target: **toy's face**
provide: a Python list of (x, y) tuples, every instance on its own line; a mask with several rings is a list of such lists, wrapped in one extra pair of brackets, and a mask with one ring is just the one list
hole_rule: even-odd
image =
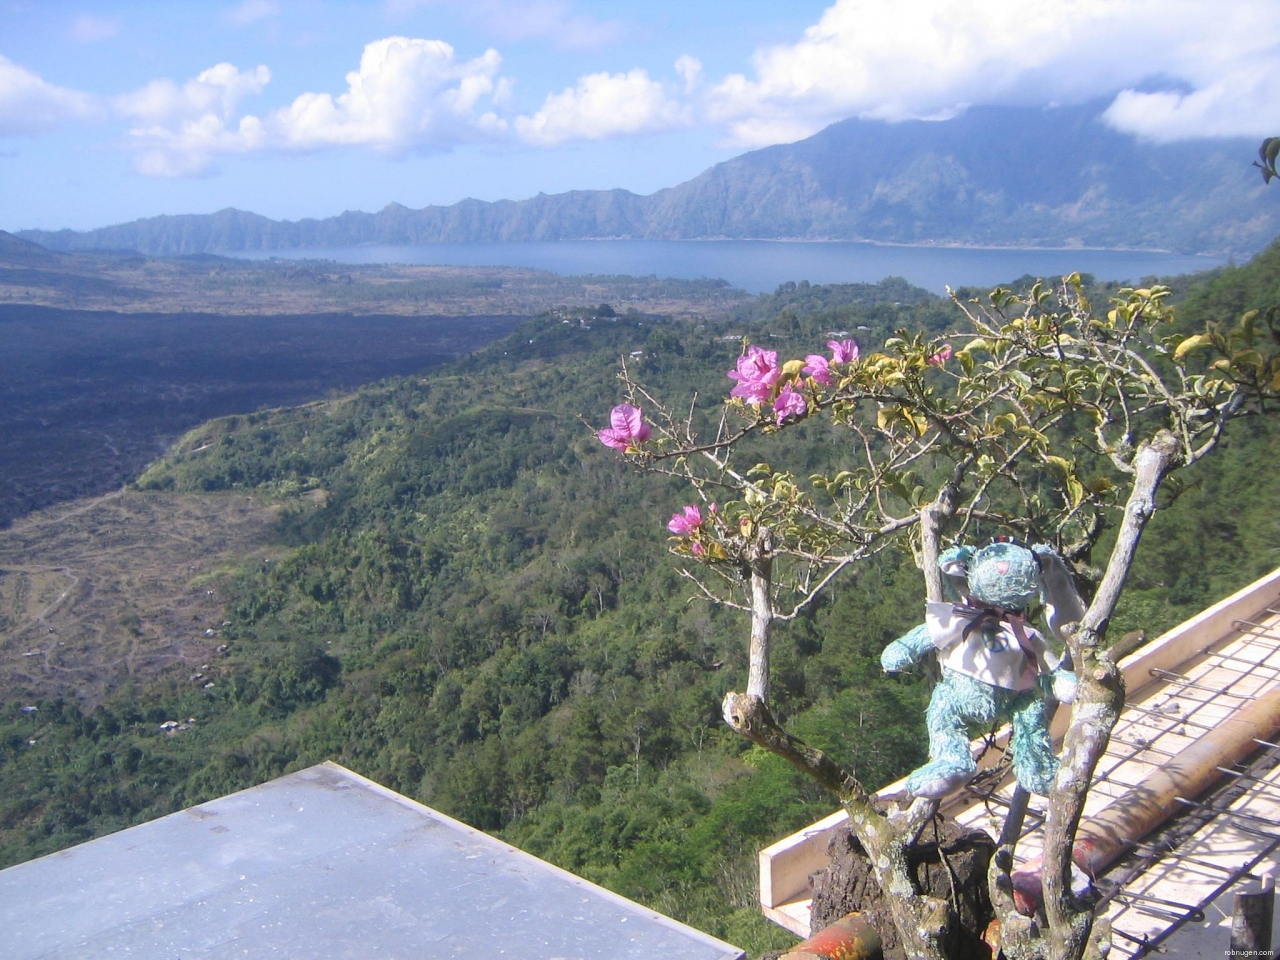
[(1008, 609), (1022, 610), (1038, 596), (1040, 587), (1039, 567), (1034, 554), (1026, 548), (1013, 543), (999, 542), (980, 548), (969, 562), (967, 581), (971, 595), (982, 602)]

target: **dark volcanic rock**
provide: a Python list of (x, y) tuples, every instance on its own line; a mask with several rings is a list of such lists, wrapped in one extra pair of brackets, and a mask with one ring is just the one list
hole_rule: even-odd
[[(945, 953), (956, 960), (987, 960), (991, 955), (978, 938), (993, 916), (986, 885), (987, 867), (996, 845), (985, 832), (968, 829), (948, 818), (936, 818), (922, 833), (908, 860), (916, 888), (923, 892), (950, 901), (960, 921), (949, 934)], [(830, 866), (815, 877), (811, 925), (815, 932), (853, 911), (862, 912), (881, 935), (885, 960), (906, 960), (882, 892), (875, 878), (865, 851), (849, 829), (843, 829), (829, 843)]]

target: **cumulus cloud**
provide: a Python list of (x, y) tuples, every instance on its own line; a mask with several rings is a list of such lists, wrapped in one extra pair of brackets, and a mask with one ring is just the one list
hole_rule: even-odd
[(1280, 128), (1280, 4), (1237, 3), (1205, 8), (1205, 16), (1182, 35), (1169, 39), (1171, 63), (1165, 68), (1183, 81), (1179, 89), (1150, 91), (1131, 88), (1121, 91), (1103, 117), (1115, 128), (1157, 141), (1165, 141), (1220, 136), (1266, 137)]
[(678, 58), (674, 65), (677, 73), (683, 81), (685, 94), (691, 94), (700, 85), (702, 73), (702, 63), (696, 58), (686, 54)]
[(138, 90), (116, 97), (113, 105), (121, 115), (156, 124), (171, 124), (212, 114), (224, 122), (230, 119), (244, 96), (261, 93), (271, 77), (268, 67), (259, 66), (254, 70), (241, 71), (230, 63), (221, 63), (204, 71), (181, 86), (167, 79), (153, 81)]
[(100, 104), (96, 98), (83, 92), (50, 84), (40, 77), (0, 55), (0, 136), (31, 135), (47, 132), (66, 122), (96, 117), (100, 112)]
[(637, 68), (623, 74), (596, 73), (582, 77), (574, 87), (546, 97), (541, 109), (532, 116), (519, 116), (515, 122), (516, 131), (526, 142), (546, 146), (555, 145), (571, 139), (601, 139), (614, 136), (656, 131), (686, 125), (693, 121), (690, 110), (669, 96), (662, 84), (651, 79), (645, 70)]
[[(1280, 5), (1271, 0), (1241, 0), (1215, 5), (1198, 0), (916, 0), (908, 5), (892, 0), (837, 0), (798, 42), (760, 49), (753, 58), (754, 76), (732, 74), (715, 87), (709, 99), (709, 116), (726, 125), (735, 143), (753, 145), (799, 139), (834, 121), (852, 116), (890, 120), (951, 117), (971, 104), (1076, 102), (1125, 90), (1109, 117), (1116, 126), (1149, 135), (1182, 136), (1194, 132), (1196, 118), (1212, 118), (1214, 132), (1254, 132), (1240, 124), (1263, 106), (1261, 73), (1271, 78), (1280, 54)], [(1192, 88), (1180, 94), (1136, 93), (1145, 80), (1154, 76), (1174, 77)], [(1267, 107), (1260, 116), (1276, 118), (1275, 107)]]
[(481, 102), (504, 93), (498, 74), (502, 59), (494, 49), (470, 61), (459, 61), (453, 48), (444, 41), (390, 37), (366, 45), (358, 70), (347, 74), (348, 91), (335, 98), (326, 93), (305, 93), (266, 121), (281, 146), (304, 149), (336, 145), (366, 145), (397, 153), (444, 148), (459, 142), (494, 135), (505, 128), (505, 122), (492, 111), (480, 111)]
[(261, 122), (252, 116), (235, 119), (242, 98), (261, 93), (270, 79), (270, 71), (264, 66), (242, 71), (229, 63), (221, 63), (204, 71), (180, 86), (169, 80), (155, 80), (140, 89), (114, 98), (114, 111), (134, 122), (128, 133), (128, 142), (136, 151), (137, 170), (149, 176), (195, 176), (209, 172), (217, 155), (249, 152), (266, 144)]
[(305, 151), (334, 147), (364, 146), (393, 154), (447, 149), (459, 143), (502, 135), (508, 125), (488, 105), (509, 99), (511, 85), (498, 75), (502, 59), (493, 49), (472, 60), (460, 60), (452, 47), (443, 41), (390, 37), (366, 45), (358, 69), (346, 75), (347, 90), (336, 96), (326, 92), (307, 92), (295, 98), (288, 106), (260, 115), (239, 113), (243, 98), (261, 93), (272, 76), (265, 66), (243, 71), (228, 63), (218, 64), (182, 85), (161, 79), (113, 100), (115, 111), (135, 122), (128, 134), (140, 173), (157, 176), (196, 176), (210, 172), (218, 156), (264, 150)]
[(1280, 130), (1280, 106), (1274, 93), (1280, 86), (1280, 65), (1232, 72), (1225, 78), (1188, 93), (1164, 91), (1156, 92), (1122, 91), (1104, 114), (1104, 120), (1117, 129), (1159, 142), (1222, 136), (1246, 136), (1264, 138)]

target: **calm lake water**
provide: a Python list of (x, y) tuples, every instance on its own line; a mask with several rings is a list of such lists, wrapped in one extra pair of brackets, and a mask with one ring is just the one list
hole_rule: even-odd
[(949, 286), (995, 286), (1029, 274), (1045, 278), (1075, 271), (1093, 274), (1100, 279), (1133, 282), (1152, 276), (1166, 277), (1209, 269), (1226, 262), (1218, 258), (1161, 253), (1101, 250), (1025, 250), (892, 246), (858, 242), (601, 240), (587, 241), (526, 242), (366, 246), (275, 251), (238, 255), (253, 258), (328, 259), (348, 263), (394, 263), (469, 266), (508, 266), (541, 269), (563, 275), (614, 274), (684, 278), (720, 278), (752, 293), (773, 292), (781, 282), (807, 280), (813, 283), (873, 283), (892, 275), (940, 294)]

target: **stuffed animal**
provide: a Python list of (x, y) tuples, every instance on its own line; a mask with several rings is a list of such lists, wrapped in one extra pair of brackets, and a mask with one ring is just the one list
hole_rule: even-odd
[(966, 784), (977, 772), (970, 748), (970, 736), (1007, 720), (1012, 726), (1013, 770), (1018, 783), (1031, 792), (1046, 795), (1056, 779), (1058, 763), (1049, 740), (1047, 698), (1070, 704), (1074, 699), (1076, 678), (1052, 652), (1041, 633), (1025, 621), (1031, 602), (1043, 599), (1051, 630), (1081, 618), (1084, 609), (1064, 564), (1047, 546), (1031, 547), (1001, 538), (979, 549), (966, 546), (944, 551), (939, 564), (953, 585), (964, 593), (954, 602), (928, 602), (925, 622), (886, 646), (880, 659), (886, 672), (897, 674), (936, 650), (942, 673), (926, 714), (930, 761), (907, 777), (907, 788), (913, 795), (938, 799)]

